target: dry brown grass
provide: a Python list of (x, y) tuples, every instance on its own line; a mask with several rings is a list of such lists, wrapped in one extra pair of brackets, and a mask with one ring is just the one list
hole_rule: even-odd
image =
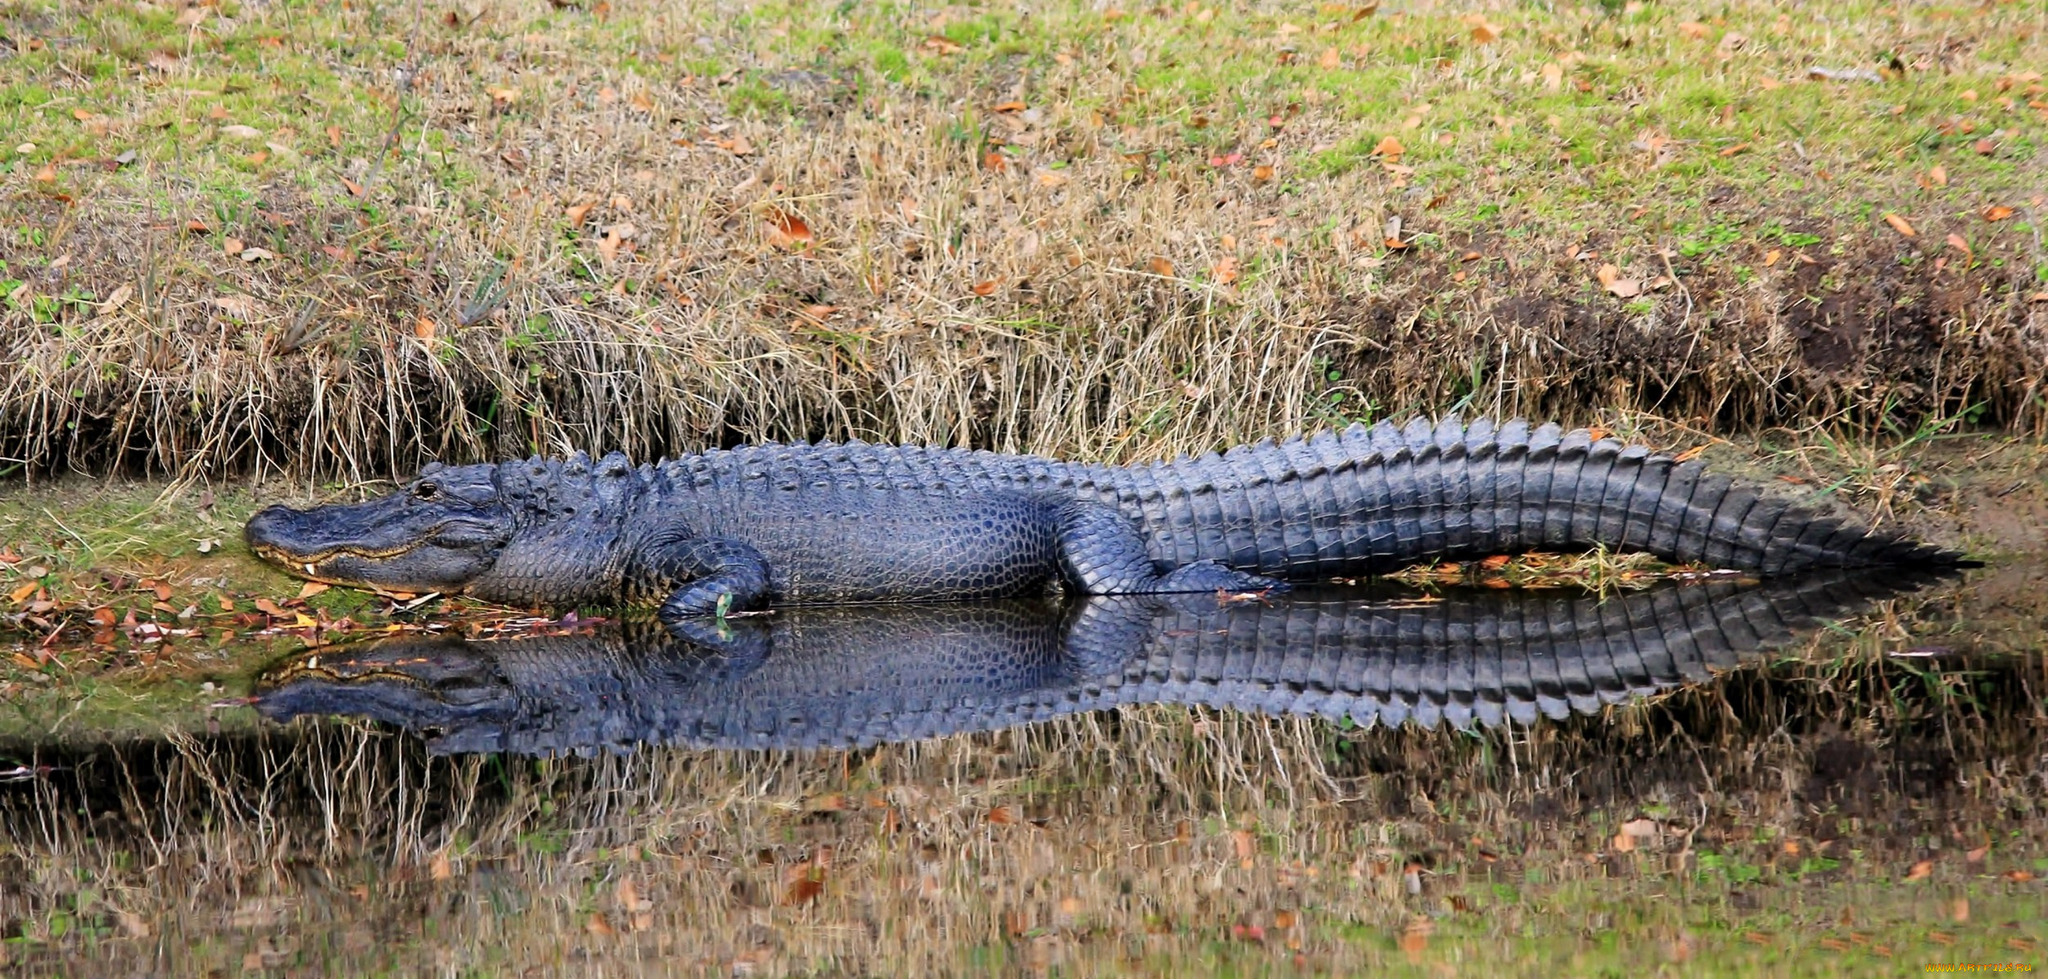
[[(1935, 415), (2041, 432), (2048, 304), (2029, 301), (2043, 256), (2024, 173), (2040, 168), (2043, 124), (2021, 66), (2043, 62), (2039, 25), (2010, 3), (1964, 14), (1841, 5), (1824, 38), (1803, 22), (1751, 33), (1741, 60), (1701, 58), (1677, 12), (1519, 11), (1495, 45), (1471, 44), (1459, 10), (1424, 5), (1329, 27), (1347, 79), (1303, 97), (1303, 65), (1280, 63), (1286, 10), (1139, 12), (1111, 21), (1089, 5), (1058, 5), (981, 39), (975, 10), (800, 12), (706, 1), (608, 4), (601, 13), (488, 3), (447, 13), (382, 2), (313, 11), (249, 2), (199, 20), (187, 56), (143, 66), (156, 45), (121, 4), (37, 0), (7, 14), (21, 37), (72, 21), (80, 35), (26, 60), (34, 90), (11, 110), (43, 147), (10, 163), (0, 258), (24, 285), (0, 314), (0, 455), (41, 468), (122, 466), (191, 475), (252, 469), (365, 478), (420, 462), (609, 447), (649, 456), (724, 442), (843, 437), (952, 443), (1119, 459), (1204, 448), (1371, 415), (1447, 408), (1582, 417), (1595, 408), (1639, 409), (1714, 429), (1823, 421), (1863, 428)], [(1812, 57), (1858, 58), (1896, 50), (1909, 81), (1866, 89), (1805, 82)], [(1672, 286), (1625, 301), (1600, 290), (1591, 268), (1611, 261), (1643, 282), (1675, 273)], [(1577, 37), (1568, 85), (1543, 90), (1554, 37)], [(1409, 142), (1404, 173), (1364, 151), (1385, 131)], [(1999, 140), (1981, 159), (1952, 130), (1964, 118)], [(144, 148), (142, 161), (111, 173), (91, 167), (121, 146)], [(1874, 219), (1880, 206), (1919, 220), (1910, 241)], [(250, 124), (279, 149), (252, 154), (229, 126)], [(1727, 19), (1771, 24), (1777, 8), (1748, 2)], [(226, 238), (276, 253), (253, 263), (223, 253)], [(1402, 251), (1381, 244), (1387, 217), (1404, 217)], [(1994, 203), (2021, 209), (1997, 224), (1975, 216)], [(1952, 174), (1938, 187), (1915, 186), (1934, 162)]]

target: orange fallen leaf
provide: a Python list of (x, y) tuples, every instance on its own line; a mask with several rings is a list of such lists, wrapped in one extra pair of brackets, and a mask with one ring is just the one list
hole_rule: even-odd
[(792, 250), (809, 245), (814, 241), (813, 231), (800, 216), (777, 208), (771, 208), (763, 216), (768, 226), (768, 234), (771, 245), (779, 249)]
[(813, 902), (823, 891), (823, 881), (807, 875), (792, 881), (784, 893), (782, 903), (787, 906), (797, 906)]
[(38, 587), (38, 583), (32, 581), (19, 586), (9, 594), (10, 600), (18, 604), (26, 601), (34, 594)]
[(1942, 187), (1948, 185), (1948, 177), (1944, 166), (1937, 164), (1929, 169), (1925, 175), (1927, 187)]
[(1147, 264), (1147, 271), (1154, 275), (1171, 279), (1175, 274), (1175, 265), (1168, 259), (1161, 256), (1154, 256)]
[(593, 912), (586, 924), (586, 930), (590, 935), (605, 937), (615, 935), (616, 931), (602, 912)]
[(366, 196), (366, 190), (362, 185), (346, 177), (341, 177), (341, 181), (349, 195), (360, 199)]
[(998, 113), (1015, 113), (1025, 111), (1028, 107), (1024, 102), (1012, 100), (1000, 103), (992, 107), (991, 111)]
[[(322, 593), (332, 587), (326, 583), (314, 581), (307, 581), (302, 587), (298, 595), (299, 599), (307, 599)], [(432, 322), (423, 318), (422, 322)]]
[(56, 179), (56, 171), (53, 163), (46, 163), (34, 174), (34, 179), (39, 182), (48, 183), (53, 183)]
[(1342, 55), (1336, 47), (1329, 47), (1320, 55), (1318, 62), (1319, 66), (1325, 69), (1336, 69), (1342, 66)]
[(1272, 180), (1275, 174), (1274, 168), (1269, 165), (1259, 165), (1254, 167), (1252, 174), (1254, 181), (1262, 183)]
[(1722, 157), (1731, 157), (1741, 153), (1751, 148), (1752, 143), (1746, 141), (1720, 150), (1718, 155)]
[(1018, 821), (1015, 809), (1009, 806), (998, 806), (991, 808), (987, 814), (987, 821), (996, 825), (1011, 825)]
[(1379, 156), (1389, 159), (1396, 159), (1405, 153), (1405, 148), (1394, 136), (1387, 136), (1377, 143), (1371, 155)]
[(977, 296), (985, 297), (993, 294), (999, 286), (1000, 279), (990, 279), (974, 284), (970, 290)]
[(564, 213), (572, 227), (578, 227), (582, 225), (589, 214), (597, 204), (593, 201), (573, 205), (565, 208)]
[(116, 623), (117, 617), (111, 608), (101, 607), (93, 612), (91, 618), (93, 622), (103, 626), (111, 626)]
[(1210, 269), (1211, 274), (1218, 283), (1227, 285), (1236, 282), (1240, 275), (1239, 262), (1235, 257), (1226, 256), (1213, 263)]
[(1913, 864), (1904, 879), (1910, 881), (1926, 879), (1932, 875), (1934, 863), (1932, 859), (1924, 859)]
[(1966, 261), (1970, 260), (1973, 256), (1972, 251), (1966, 240), (1956, 233), (1949, 233), (1945, 240), (1948, 245), (1961, 253)]
[(1491, 43), (1499, 39), (1501, 35), (1501, 31), (1497, 26), (1493, 25), (1481, 14), (1466, 15), (1463, 19), (1470, 29), (1470, 35), (1474, 42), (1482, 45)]
[(1909, 238), (1917, 237), (1917, 232), (1908, 220), (1893, 212), (1886, 212), (1883, 216), (1883, 220), (1902, 236)]
[(2015, 215), (2015, 209), (2002, 205), (1994, 205), (1986, 208), (1982, 214), (1983, 218), (1990, 223), (2008, 219)]

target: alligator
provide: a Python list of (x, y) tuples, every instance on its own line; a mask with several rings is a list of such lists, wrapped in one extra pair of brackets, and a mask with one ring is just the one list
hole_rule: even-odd
[(420, 733), (435, 753), (585, 754), (626, 751), (645, 743), (733, 749), (866, 746), (1008, 727), (1125, 705), (1170, 703), (1388, 725), (1473, 727), (1571, 716), (1710, 678), (1812, 626), (1935, 579), (1836, 569), (1772, 580), (1718, 576), (1607, 596), (1546, 590), (1456, 590), (1440, 595), (1311, 587), (1257, 601), (1220, 601), (1214, 596), (1110, 596), (943, 604), (798, 607), (683, 632), (641, 620), (558, 634), (483, 641), (445, 636), (400, 637), (357, 646), (320, 648), (289, 658), (259, 676), (252, 703), (271, 720), (337, 714), (368, 717)]
[(1667, 561), (1777, 575), (1824, 567), (1956, 565), (1961, 555), (1831, 517), (1704, 468), (1587, 430), (1452, 418), (1374, 425), (1132, 468), (1072, 463), (1028, 455), (862, 443), (766, 445), (714, 451), (636, 467), (624, 455), (453, 466), (430, 464), (397, 492), (367, 502), (259, 511), (244, 530), (252, 552), (308, 579), (404, 593), (459, 593), (510, 605), (569, 607), (655, 602), (667, 620), (782, 604), (955, 600), (1024, 596), (1055, 587), (1095, 595), (1268, 590), (1295, 581), (1378, 574), (1420, 561), (1599, 547), (1647, 552)]

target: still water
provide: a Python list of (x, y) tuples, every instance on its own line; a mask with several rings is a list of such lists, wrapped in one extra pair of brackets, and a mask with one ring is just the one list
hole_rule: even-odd
[(1695, 971), (1862, 972), (1953, 962), (2042, 963), (2048, 839), (2041, 568), (2003, 566), (1956, 578), (1834, 573), (1781, 581), (1712, 577), (1626, 591), (1313, 589), (1242, 603), (1205, 596), (798, 610), (669, 629), (655, 622), (546, 622), (489, 635), (419, 634), (289, 654), (253, 678), (236, 722), (115, 741), (71, 738), (0, 746), (0, 833), (0, 962), (32, 974), (1064, 974)]

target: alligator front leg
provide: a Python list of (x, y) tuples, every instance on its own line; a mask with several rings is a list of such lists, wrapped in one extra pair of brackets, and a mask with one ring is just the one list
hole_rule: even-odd
[(768, 564), (756, 549), (740, 541), (718, 538), (683, 538), (659, 542), (642, 549), (637, 558), (638, 570), (652, 581), (684, 581), (660, 606), (658, 614), (664, 621), (752, 609), (763, 603), (769, 592)]
[(1087, 595), (1180, 593), (1184, 592), (1284, 590), (1288, 585), (1278, 580), (1233, 569), (1209, 559), (1162, 570), (1149, 558), (1144, 541), (1128, 516), (1105, 504), (1078, 502), (1061, 507), (1058, 516), (1057, 544), (1064, 579)]

